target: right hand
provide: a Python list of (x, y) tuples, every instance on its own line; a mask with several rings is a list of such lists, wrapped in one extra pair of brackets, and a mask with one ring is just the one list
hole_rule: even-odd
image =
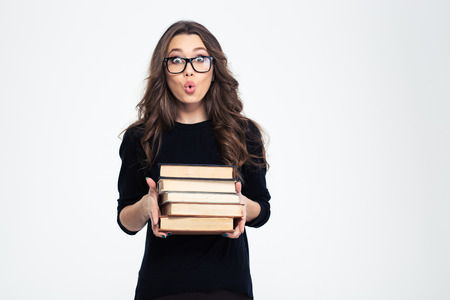
[(144, 209), (149, 218), (149, 220), (154, 235), (158, 237), (165, 238), (172, 234), (169, 232), (164, 232), (159, 230), (159, 225), (160, 211), (158, 203), (158, 192), (156, 187), (156, 183), (150, 178), (147, 176), (146, 181), (149, 187), (149, 193), (143, 197), (143, 203)]

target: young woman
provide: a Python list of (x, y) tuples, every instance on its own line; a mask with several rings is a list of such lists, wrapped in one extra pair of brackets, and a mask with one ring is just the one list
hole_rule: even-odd
[[(160, 39), (152, 55), (146, 91), (138, 106), (138, 120), (127, 128), (120, 149), (122, 164), (119, 176), (118, 224), (127, 234), (134, 234), (147, 225), (145, 252), (140, 270), (135, 299), (245, 299), (253, 299), (252, 286), (249, 265), (249, 253), (245, 226), (260, 227), (268, 221), (270, 214), (269, 193), (266, 187), (265, 176), (267, 165), (261, 132), (256, 123), (242, 115), (243, 105), (238, 95), (238, 83), (232, 76), (227, 66), (227, 60), (216, 38), (203, 26), (195, 22), (181, 21), (170, 26)], [(159, 175), (158, 163), (211, 164), (236, 165), (236, 190), (243, 205), (243, 216), (236, 224), (235, 230), (223, 235), (175, 235), (159, 230), (158, 221), (160, 215), (156, 186)]]

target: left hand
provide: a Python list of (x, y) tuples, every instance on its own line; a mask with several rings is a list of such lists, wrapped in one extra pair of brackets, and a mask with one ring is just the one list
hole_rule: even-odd
[(242, 184), (241, 182), (236, 182), (235, 189), (236, 187), (236, 193), (238, 194), (241, 205), (242, 203), (242, 216), (239, 218), (235, 220), (235, 222), (237, 221), (234, 231), (226, 233), (226, 237), (231, 238), (239, 238), (242, 233), (244, 232), (247, 215), (247, 206), (246, 208), (247, 201), (247, 197), (241, 194)]

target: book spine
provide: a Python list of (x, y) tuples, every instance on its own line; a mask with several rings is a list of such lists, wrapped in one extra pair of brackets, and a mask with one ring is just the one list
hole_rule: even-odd
[(170, 163), (158, 163), (159, 168), (160, 167), (165, 165), (170, 166), (186, 166), (203, 167), (230, 167), (234, 168), (236, 166), (232, 165), (228, 165), (210, 164), (188, 164)]
[(178, 180), (185, 180), (204, 181), (235, 181), (234, 179), (230, 178), (212, 178), (194, 177), (175, 177), (165, 176), (161, 176), (160, 175), (159, 180), (169, 179)]

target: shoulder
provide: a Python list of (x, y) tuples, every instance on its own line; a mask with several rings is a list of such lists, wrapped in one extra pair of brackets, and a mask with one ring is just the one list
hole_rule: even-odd
[(247, 122), (246, 135), (250, 135), (261, 136), (261, 130), (259, 125), (254, 121), (250, 119), (247, 119)]
[(245, 130), (245, 134), (246, 142), (247, 149), (250, 154), (256, 154), (261, 152), (263, 145), (263, 141), (261, 129), (259, 125), (254, 121), (248, 118), (247, 122), (247, 126)]
[(129, 127), (124, 133), (122, 138), (122, 142), (120, 148), (120, 152), (121, 156), (122, 156), (124, 152), (134, 151), (132, 152), (138, 151), (142, 149), (141, 142), (144, 132), (144, 130), (143, 126), (139, 125), (137, 126)]
[(138, 125), (136, 126), (130, 127), (127, 129), (126, 130), (123, 135), (122, 142), (124, 144), (135, 144), (138, 142), (140, 143), (141, 138), (142, 139), (144, 132), (144, 126), (142, 125)]

